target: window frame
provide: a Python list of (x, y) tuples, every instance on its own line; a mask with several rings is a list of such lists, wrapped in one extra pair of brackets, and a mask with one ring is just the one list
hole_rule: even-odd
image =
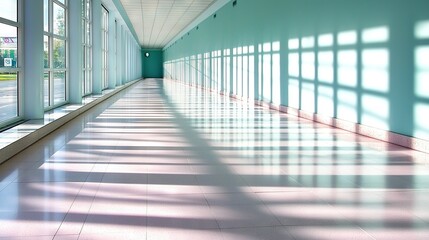
[(101, 37), (102, 43), (101, 42), (102, 52), (102, 73), (101, 75), (102, 77), (101, 81), (102, 85), (102, 90), (108, 89), (109, 85), (109, 78), (108, 74), (109, 66), (108, 60), (109, 52), (109, 12), (107, 8), (103, 5), (102, 4), (101, 23), (101, 29), (102, 39)]
[[(63, 105), (67, 104), (69, 100), (69, 67), (68, 69), (69, 61), (69, 30), (68, 25), (69, 21), (68, 16), (69, 16), (68, 7), (68, 0), (64, 0), (64, 3), (58, 0), (46, 0), (48, 3), (48, 27), (47, 32), (44, 28), (43, 32), (43, 36), (48, 38), (48, 55), (49, 67), (44, 67), (44, 76), (48, 73), (48, 92), (49, 90), (48, 99), (48, 105), (45, 105), (45, 78), (43, 81), (43, 102), (44, 110), (48, 111)], [(64, 9), (64, 36), (59, 35), (54, 32), (54, 4), (56, 4)], [(64, 68), (55, 68), (54, 63), (54, 40), (59, 40), (64, 41)], [(64, 89), (62, 89), (64, 92), (64, 99), (59, 102), (55, 102), (55, 93), (54, 74), (64, 72)]]
[[(92, 42), (93, 40), (93, 17), (92, 4), (92, 0), (82, 0), (82, 37), (81, 35), (82, 41), (82, 97), (92, 94), (93, 88), (93, 52), (92, 54), (93, 46)], [(90, 33), (88, 38), (87, 33)], [(88, 29), (86, 28), (88, 25)]]
[(22, 97), (23, 87), (23, 83), (24, 75), (22, 69), (24, 59), (24, 55), (23, 50), (24, 50), (23, 31), (23, 0), (17, 0), (17, 5), (16, 9), (17, 13), (17, 17), (16, 21), (15, 21), (0, 17), (0, 23), (6, 25), (11, 26), (16, 28), (17, 40), (17, 63), (15, 68), (10, 68), (0, 67), (0, 72), (12, 72), (17, 74), (16, 77), (16, 115), (7, 119), (0, 121), (0, 129), (17, 122), (23, 120), (23, 101)]

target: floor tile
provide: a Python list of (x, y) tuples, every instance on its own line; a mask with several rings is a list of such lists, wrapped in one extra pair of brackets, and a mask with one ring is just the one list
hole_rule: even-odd
[(146, 219), (145, 213), (137, 214), (120, 214), (98, 213), (90, 213), (87, 217), (83, 226), (81, 233), (81, 235), (100, 234), (110, 233), (121, 234), (133, 234), (144, 235), (146, 232), (147, 217)]
[(316, 195), (311, 192), (304, 192), (292, 192), (258, 193), (258, 196), (282, 224), (286, 226), (325, 226), (323, 225), (332, 226), (353, 225), (333, 207), (327, 203), (319, 199)]
[(108, 233), (88, 234), (80, 234), (78, 240), (115, 240), (119, 239), (124, 240), (144, 240), (148, 238), (146, 238), (146, 234), (145, 232), (137, 233), (133, 232), (129, 232), (123, 231), (125, 232), (113, 233)]
[(335, 226), (289, 226), (285, 229), (297, 240), (341, 240), (345, 239), (364, 240), (374, 240), (374, 238), (364, 231), (359, 228), (354, 227), (350, 226), (341, 227)]
[[(80, 235), (56, 235), (53, 239), (54, 240), (78, 240), (79, 236)], [(51, 239), (52, 240), (52, 237)]]
[(54, 212), (59, 212), (66, 213), (72, 204), (82, 185), (81, 183), (59, 183), (47, 182), (43, 183), (36, 182), (38, 183), (12, 183), (0, 192), (0, 197), (1, 201), (0, 206), (0, 212), (35, 212), (39, 211)]
[(61, 223), (65, 216), (65, 213), (45, 212), (2, 212), (0, 219), (0, 237), (10, 238), (21, 237), (27, 237), (54, 236)]
[(168, 80), (145, 79), (81, 115), (0, 166), (0, 239), (261, 239), (429, 239), (429, 211), (427, 207), (429, 192), (429, 154), (420, 153), (286, 114), (234, 100)]
[(427, 227), (427, 226), (419, 228), (414, 227), (408, 228), (399, 227), (397, 228), (387, 228), (383, 226), (378, 227), (374, 227), (370, 229), (366, 228), (364, 230), (370, 235), (376, 239), (379, 240), (400, 240), (407, 239), (418, 240), (422, 240), (429, 239), (429, 231)]
[(53, 236), (32, 236), (22, 237), (15, 236), (11, 237), (0, 237), (0, 240), (51, 240), (55, 237)]
[(212, 214), (215, 218), (219, 225), (220, 229), (227, 228), (234, 228), (257, 227), (277, 226), (281, 225), (280, 221), (271, 213), (269, 209), (262, 205), (231, 205), (227, 206), (210, 206)]
[(35, 170), (31, 170), (25, 171), (13, 182), (21, 183), (44, 182), (85, 182), (89, 174), (88, 172), (66, 171), (67, 170), (62, 171), (48, 170), (40, 169)]
[(174, 239), (178, 240), (199, 239), (204, 239), (223, 240), (221, 233), (219, 229), (182, 229), (166, 228), (148, 227), (147, 238), (149, 240), (165, 240)]
[(244, 205), (263, 205), (263, 203), (259, 198), (257, 194), (250, 192), (238, 192), (234, 193), (223, 193), (215, 194), (217, 193), (211, 194), (204, 194), (205, 197), (207, 201), (210, 206), (223, 206)]
[(161, 228), (196, 229), (218, 229), (219, 227), (215, 219), (211, 214), (211, 210), (202, 194), (175, 194), (177, 195), (165, 196), (151, 196), (147, 207), (148, 227)]
[(242, 228), (238, 228), (222, 229), (223, 240), (258, 240), (262, 239), (267, 240), (277, 240), (281, 239), (284, 240), (294, 240), (293, 236), (287, 232), (286, 228), (281, 226), (275, 227), (262, 227)]

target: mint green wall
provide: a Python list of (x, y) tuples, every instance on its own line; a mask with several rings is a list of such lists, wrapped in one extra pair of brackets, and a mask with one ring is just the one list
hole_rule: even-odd
[[(143, 69), (144, 69), (143, 74), (144, 78), (162, 78), (163, 76), (163, 53), (161, 49), (142, 49)], [(145, 53), (149, 53), (149, 57), (145, 57)]]
[(429, 0), (362, 0), (356, 1), (346, 0), (271, 0), (267, 1), (253, 0), (239, 0), (234, 8), (231, 1), (217, 12), (217, 18), (210, 17), (179, 40), (164, 50), (164, 75), (171, 78), (195, 83), (233, 94), (297, 108), (302, 110), (403, 134), (429, 140), (429, 125), (426, 120), (429, 115), (429, 10)]

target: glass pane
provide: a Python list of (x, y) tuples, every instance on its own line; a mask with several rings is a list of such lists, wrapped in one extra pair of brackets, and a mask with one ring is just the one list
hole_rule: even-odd
[(101, 57), (102, 63), (102, 69), (106, 68), (105, 67), (105, 60), (104, 53), (105, 53), (103, 50), (102, 55), (102, 59)]
[(54, 34), (65, 36), (65, 9), (62, 7), (54, 3), (53, 8), (53, 22)]
[(86, 3), (86, 9), (85, 7), (86, 11), (86, 15), (88, 19), (91, 19), (91, 0), (87, 0)]
[(50, 67), (49, 48), (49, 38), (48, 36), (44, 36), (44, 66), (45, 68), (49, 68)]
[(81, 48), (82, 52), (82, 65), (84, 69), (86, 65), (86, 46), (83, 45)]
[(83, 18), (82, 20), (82, 25), (81, 32), (82, 30), (81, 35), (82, 43), (85, 44), (85, 37), (86, 29), (85, 31), (86, 22)]
[(65, 84), (66, 80), (65, 76), (65, 72), (54, 72), (53, 76), (54, 78), (54, 105), (65, 101)]
[(107, 34), (104, 34), (103, 37), (103, 44), (102, 49), (103, 51), (107, 51)]
[(17, 0), (1, 0), (0, 11), (0, 17), (3, 18), (14, 21), (17, 21)]
[(18, 58), (17, 49), (18, 44), (17, 33), (17, 28), (15, 27), (0, 23), (0, 67), (12, 68), (16, 68), (17, 64), (17, 56)]
[(17, 82), (18, 77), (16, 73), (0, 72), (0, 110), (1, 108), (0, 115), (0, 122), (8, 120), (18, 115), (18, 97), (17, 86), (18, 80)]
[(105, 42), (104, 33), (101, 38), (101, 49), (103, 53), (105, 50)]
[(84, 74), (85, 75), (84, 78), (84, 84), (83, 82), (84, 88), (84, 94), (88, 94), (89, 93), (88, 82), (89, 81), (88, 74), (89, 71), (85, 71)]
[(102, 87), (104, 90), (105, 86), (105, 78), (104, 71), (101, 72)]
[(82, 17), (85, 17), (85, 0), (83, 0), (81, 1), (82, 5), (81, 8), (82, 6), (81, 11), (82, 11), (81, 14), (82, 12)]
[(46, 72), (44, 74), (44, 107), (49, 107), (50, 105), (49, 96), (50, 94), (49, 81), (50, 83), (49, 78), (49, 74), (50, 73)]
[(85, 37), (86, 35), (86, 39), (85, 43), (90, 45), (92, 44), (91, 39), (91, 28), (90, 23), (87, 23), (86, 26), (86, 32)]
[(104, 16), (105, 12), (104, 14), (104, 10), (103, 10), (101, 18), (101, 30), (103, 31), (105, 29)]
[(106, 68), (107, 70), (108, 66), (108, 54), (106, 51), (104, 54), (105, 61), (104, 68)]
[(81, 78), (83, 82), (83, 84), (81, 85), (81, 89), (83, 96), (85, 93), (85, 71), (82, 71), (81, 74)]
[(49, 2), (48, 0), (44, 0), (44, 31), (48, 32), (49, 30)]
[(88, 94), (92, 92), (92, 71), (86, 71), (86, 93)]
[(92, 66), (92, 61), (91, 48), (86, 48), (86, 68), (91, 68)]
[(106, 69), (104, 72), (105, 77), (104, 82), (105, 80), (105, 86), (107, 89), (108, 85), (108, 73)]
[(108, 50), (108, 32), (106, 32), (105, 35), (105, 40), (106, 38), (105, 44), (105, 48), (107, 52)]
[(54, 68), (65, 68), (66, 66), (65, 46), (65, 41), (63, 40), (58, 39), (54, 38), (53, 55), (53, 62)]
[(102, 29), (105, 30), (107, 29), (107, 19), (108, 15), (107, 11), (103, 8), (102, 17)]
[(65, 4), (65, 0), (57, 0), (60, 2), (64, 4)]
[(82, 65), (83, 63), (83, 68), (86, 69), (88, 64), (88, 60), (87, 47), (85, 46), (82, 48), (84, 49), (83, 54), (83, 60)]

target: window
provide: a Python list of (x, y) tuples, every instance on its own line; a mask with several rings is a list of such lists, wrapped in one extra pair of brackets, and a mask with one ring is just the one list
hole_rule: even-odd
[(58, 1), (60, 0), (44, 0), (44, 65), (45, 69), (44, 78), (44, 106), (46, 110), (62, 104), (66, 102), (67, 98), (67, 19), (67, 0)]
[[(115, 20), (115, 31), (114, 33), (115, 37), (114, 56), (117, 58), (119, 58), (118, 47), (119, 49), (118, 38), (118, 24), (116, 18)], [(118, 79), (119, 81), (118, 73), (119, 75), (119, 70), (118, 65), (120, 65), (116, 63), (114, 67), (115, 67), (115, 69), (117, 76), (116, 81), (117, 79), (116, 85), (119, 85)]]
[(108, 12), (103, 6), (102, 8), (102, 19), (101, 23), (102, 39), (102, 89), (106, 89), (108, 86), (108, 21), (109, 15), (108, 17)]
[(82, 60), (83, 68), (82, 78), (83, 82), (82, 87), (83, 87), (82, 91), (84, 96), (92, 93), (92, 7), (91, 9), (92, 4), (92, 0), (82, 0), (82, 44), (83, 62)]
[(19, 115), (19, 77), (20, 71), (18, 59), (19, 55), (19, 39), (18, 34), (19, 30), (18, 11), (18, 0), (2, 0), (0, 11), (0, 126), (4, 125), (8, 122), (14, 121)]

